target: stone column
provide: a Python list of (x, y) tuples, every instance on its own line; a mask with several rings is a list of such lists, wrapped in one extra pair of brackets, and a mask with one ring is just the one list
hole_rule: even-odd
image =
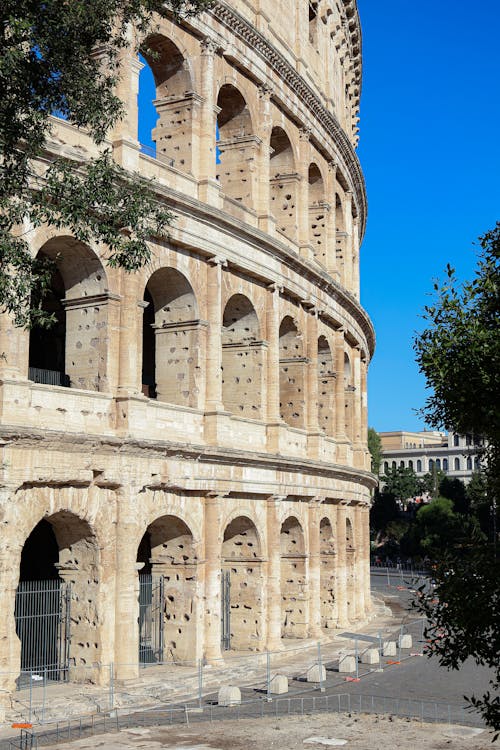
[(356, 553), (355, 566), (355, 597), (354, 608), (356, 619), (363, 619), (365, 615), (365, 566), (364, 535), (362, 507), (358, 505), (355, 509), (354, 520), (355, 526), (354, 533)]
[[(142, 354), (142, 319), (144, 307), (139, 292), (140, 284), (142, 280), (139, 273), (122, 273), (121, 278), (120, 330), (118, 341), (118, 351), (114, 353), (119, 362), (118, 377), (118, 396), (138, 394), (141, 390)], [(113, 352), (110, 348), (109, 357), (113, 357)]]
[(206, 388), (205, 411), (205, 440), (211, 444), (217, 444), (217, 427), (218, 415), (223, 411), (222, 390), (222, 341), (221, 337), (222, 327), (222, 269), (228, 264), (224, 258), (214, 257), (208, 260), (207, 271), (207, 314), (209, 326), (207, 336), (206, 359)]
[(307, 366), (306, 396), (305, 400), (306, 406), (306, 424), (308, 433), (307, 444), (308, 458), (318, 458), (319, 454), (319, 450), (320, 432), (318, 414), (318, 310), (314, 308), (310, 308), (306, 321), (306, 348), (308, 361)]
[(137, 525), (134, 518), (135, 510), (131, 505), (130, 500), (122, 495), (118, 501), (118, 518), (116, 528), (116, 589), (114, 667), (117, 679), (130, 679), (138, 677), (139, 631), (139, 573), (141, 565), (137, 563), (137, 545), (134, 543), (138, 536)]
[(336, 254), (336, 185), (337, 163), (331, 160), (328, 165), (326, 192), (327, 199), (330, 203), (330, 209), (327, 215), (326, 248), (326, 265), (328, 273), (338, 282), (340, 282), (340, 274), (337, 263)]
[(278, 452), (279, 446), (279, 426), (282, 422), (280, 412), (280, 369), (279, 338), (280, 314), (280, 296), (281, 288), (276, 284), (268, 285), (266, 312), (266, 337), (269, 345), (267, 363), (267, 451), (274, 453)]
[(337, 533), (337, 575), (336, 579), (337, 587), (336, 594), (338, 621), (338, 626), (343, 628), (348, 627), (347, 582), (347, 565), (346, 542), (346, 504), (342, 501), (337, 507), (337, 521), (336, 525)]
[(281, 649), (282, 645), (281, 638), (281, 570), (280, 537), (281, 526), (280, 517), (280, 510), (281, 502), (286, 498), (278, 496), (270, 496), (267, 501), (267, 555), (268, 559), (267, 574), (267, 633), (266, 650), (275, 651)]
[(261, 86), (258, 91), (259, 96), (258, 119), (256, 133), (261, 142), (257, 162), (257, 194), (254, 199), (258, 218), (258, 228), (272, 235), (275, 231), (275, 218), (271, 215), (270, 204), (270, 142), (272, 127), (271, 102), (272, 90), (266, 86)]
[(345, 241), (344, 277), (344, 285), (348, 291), (352, 292), (353, 286), (352, 269), (353, 263), (352, 259), (353, 255), (352, 242), (353, 229), (352, 222), (352, 192), (348, 190), (345, 193), (344, 215), (346, 236)]
[(364, 566), (364, 594), (365, 614), (371, 613), (373, 609), (372, 605), (371, 594), (370, 556), (370, 508), (368, 504), (362, 507), (363, 544)]
[(298, 230), (297, 237), (300, 255), (312, 261), (313, 255), (310, 238), (309, 203), (309, 177), (308, 172), (311, 159), (310, 155), (311, 151), (310, 142), (311, 131), (307, 128), (302, 128), (299, 132), (298, 163), (301, 169), (300, 180), (297, 191), (297, 201), (298, 213), (297, 218)]
[(309, 552), (309, 563), (308, 567), (309, 575), (309, 628), (308, 635), (312, 638), (320, 638), (322, 634), (321, 623), (321, 565), (320, 542), (320, 515), (322, 498), (315, 497), (309, 501), (308, 510), (308, 530)]
[(202, 101), (199, 124), (199, 144), (198, 163), (193, 165), (193, 171), (199, 182), (199, 199), (206, 202), (219, 207), (220, 201), (220, 186), (216, 179), (216, 131), (217, 115), (220, 110), (216, 105), (215, 98), (214, 63), (214, 57), (220, 47), (212, 40), (207, 38), (201, 41), (200, 69), (201, 91)]
[(355, 389), (353, 397), (354, 398), (353, 421), (353, 441), (358, 447), (362, 441), (362, 404), (361, 381), (361, 374), (360, 351), (358, 347), (352, 349), (353, 359), (353, 363), (354, 385)]
[(204, 507), (205, 568), (205, 585), (204, 654), (207, 661), (215, 661), (221, 658), (221, 552), (222, 544), (221, 511), (222, 497), (215, 494), (210, 494), (205, 498)]
[(131, 47), (123, 50), (120, 55), (119, 72), (119, 77), (116, 89), (116, 94), (123, 103), (124, 116), (115, 125), (110, 136), (113, 146), (113, 155), (115, 160), (126, 169), (133, 171), (138, 171), (140, 146), (138, 138), (138, 108), (139, 78), (140, 72), (144, 66), (139, 60), (135, 52), (135, 43), (131, 40)]
[(359, 218), (354, 216), (353, 223), (352, 252), (352, 292), (358, 300), (360, 296), (360, 270), (359, 266), (360, 262), (359, 253), (360, 248), (359, 231)]
[(335, 370), (336, 374), (335, 391), (335, 433), (337, 441), (342, 442), (346, 442), (345, 425), (345, 395), (344, 372), (344, 357), (345, 353), (344, 346), (344, 332), (342, 328), (335, 330)]

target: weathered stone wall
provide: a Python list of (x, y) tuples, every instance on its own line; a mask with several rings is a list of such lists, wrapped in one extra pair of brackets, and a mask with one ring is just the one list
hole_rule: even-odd
[[(374, 330), (359, 302), (359, 253), (366, 213), (363, 179), (354, 151), (359, 80), (359, 22), (353, 1), (269, 3), (235, 0), (181, 25), (160, 18), (148, 41), (155, 52), (148, 60), (156, 85), (155, 153), (141, 152), (137, 134), (140, 63), (132, 52), (124, 53), (119, 88), (127, 116), (108, 137), (116, 161), (152, 180), (160, 200), (176, 214), (168, 242), (151, 239), (151, 262), (134, 275), (107, 266), (105, 249), (79, 244), (65, 232), (39, 227), (30, 232), (31, 251), (58, 258), (50, 302), (58, 312), (58, 325), (46, 340), (39, 332), (16, 329), (7, 315), (0, 316), (0, 518), (2, 533), (0, 556), (0, 706), (6, 706), (20, 669), (21, 647), (14, 618), (18, 581), (50, 569), (55, 578), (71, 583), (71, 635), (68, 646), (71, 680), (106, 682), (109, 672), (97, 665), (114, 663), (118, 678), (133, 678), (139, 671), (139, 578), (146, 573), (162, 580), (163, 659), (178, 662), (221, 659), (221, 571), (230, 573), (230, 647), (245, 650), (277, 649), (285, 638), (312, 638), (366, 616), (370, 612), (368, 506), (373, 485), (367, 448), (367, 369), (374, 345)], [(97, 152), (85, 134), (65, 122), (54, 120), (54, 139), (87, 157)], [(43, 519), (45, 536), (35, 533), (38, 547), (26, 542)]]

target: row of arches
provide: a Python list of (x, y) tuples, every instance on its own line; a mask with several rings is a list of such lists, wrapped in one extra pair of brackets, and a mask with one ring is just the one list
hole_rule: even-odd
[[(480, 459), (476, 456), (468, 456), (462, 457), (457, 456), (449, 458), (447, 457), (432, 459), (415, 459), (399, 460), (399, 468), (409, 468), (415, 470), (417, 474), (435, 471), (442, 471), (446, 473), (450, 471), (467, 471), (478, 470), (480, 467)], [(384, 461), (384, 471), (389, 472), (389, 461)], [(396, 461), (391, 461), (391, 467), (394, 471), (398, 465)]]
[[(44, 309), (55, 316), (56, 323), (51, 329), (35, 328), (29, 333), (29, 377), (36, 381), (104, 392), (108, 391), (110, 303), (106, 274), (96, 255), (87, 247), (68, 238), (60, 238), (46, 242), (39, 254), (56, 260), (50, 291), (43, 303)], [(146, 283), (143, 298), (134, 314), (138, 316), (142, 313), (142, 338), (137, 343), (137, 357), (142, 359), (142, 393), (160, 402), (194, 408), (203, 408), (207, 337), (214, 325), (203, 320), (198, 298), (188, 278), (175, 267), (163, 267), (153, 272)], [(348, 352), (343, 353), (343, 369), (340, 373), (333, 331), (331, 336), (320, 333), (314, 343), (308, 341), (304, 323), (297, 317), (284, 313), (278, 322), (279, 416), (289, 426), (306, 429), (308, 409), (315, 409), (318, 427), (326, 436), (335, 436), (335, 409), (344, 409), (346, 425), (352, 425), (356, 384), (354, 368)], [(237, 292), (229, 296), (221, 313), (219, 342), (223, 409), (234, 415), (259, 420), (266, 418), (265, 388), (267, 372), (269, 325), (263, 311), (258, 312), (248, 295)], [(315, 368), (317, 400), (310, 404), (308, 373), (311, 367)], [(339, 404), (336, 398), (336, 384), (339, 377), (343, 380), (344, 403)]]
[[(264, 125), (257, 90), (243, 78), (229, 82), (222, 76), (213, 100), (215, 115), (213, 123), (214, 133), (199, 146), (195, 146), (203, 104), (202, 99), (196, 93), (195, 71), (188, 52), (184, 52), (166, 35), (155, 33), (143, 42), (141, 60), (143, 67), (139, 77), (138, 120), (138, 134), (144, 152), (182, 172), (197, 176), (198, 150), (208, 151), (213, 161), (212, 172), (222, 191), (225, 208), (231, 212), (235, 206), (242, 206), (250, 212), (274, 216), (277, 231), (295, 243), (308, 245), (311, 257), (330, 271), (335, 267), (344, 283), (349, 285), (353, 277), (352, 222), (357, 219), (357, 210), (350, 198), (348, 182), (339, 170), (329, 175), (327, 162), (308, 141), (308, 131), (302, 131), (299, 139), (295, 139), (289, 126), (279, 117), (279, 122)], [(212, 126), (203, 122), (201, 129)]]
[[(187, 520), (175, 515), (160, 515), (147, 526), (142, 537), (130, 538), (136, 561), (128, 580), (135, 581), (129, 646), (143, 662), (190, 661), (202, 648), (205, 609), (228, 607), (229, 635), (225, 646), (234, 650), (263, 650), (266, 646), (268, 603), (266, 576), (269, 572), (266, 562), (269, 553), (264, 544), (265, 535), (248, 515), (236, 515), (221, 530), (220, 545), (216, 561), (222, 577), (230, 578), (228, 601), (208, 602), (203, 591), (205, 558), (203, 543)], [(39, 521), (24, 542), (20, 559), (15, 619), (17, 636), (20, 642), (20, 666), (22, 670), (60, 670), (68, 678), (92, 680), (92, 666), (103, 659), (101, 628), (106, 611), (115, 606), (103, 592), (102, 553), (93, 527), (81, 517), (65, 510), (53, 513)], [(338, 596), (339, 576), (345, 576), (348, 617), (356, 617), (356, 554), (352, 519), (346, 519), (344, 540), (335, 539), (331, 518), (324, 514), (317, 528), (320, 572), (320, 583), (316, 602), (311, 601), (309, 546), (312, 542), (298, 517), (289, 514), (279, 524), (279, 540), (268, 539), (267, 545), (279, 543), (280, 634), (282, 638), (307, 638), (310, 634), (311, 610), (316, 607), (321, 629), (336, 628), (339, 621)], [(54, 601), (42, 595), (50, 583), (68, 586), (71, 598), (66, 644), (62, 644), (54, 621)], [(152, 623), (151, 596), (144, 595), (143, 581), (162, 580), (161, 598), (156, 607), (156, 621)], [(161, 624), (161, 643), (151, 639), (152, 630)], [(343, 550), (345, 568), (339, 568), (338, 553)], [(20, 591), (24, 598), (31, 597), (32, 605), (20, 604)]]

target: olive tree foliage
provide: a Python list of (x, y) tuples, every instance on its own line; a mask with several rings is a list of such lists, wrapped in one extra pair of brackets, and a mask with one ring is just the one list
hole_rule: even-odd
[(434, 576), (436, 585), (434, 593), (426, 594), (422, 589), (415, 605), (429, 619), (428, 636), (431, 640), (430, 654), (436, 654), (443, 665), (457, 669), (469, 656), (492, 669), (491, 691), (480, 697), (470, 697), (471, 704), (480, 711), (489, 727), (500, 731), (500, 564), (497, 552), (496, 512), (500, 479), (500, 222), (496, 227), (481, 237), (477, 269), (473, 280), (459, 285), (452, 267), (448, 267), (444, 285), (435, 284), (435, 301), (425, 308), (426, 329), (415, 339), (416, 359), (431, 391), (423, 410), (427, 423), (435, 428), (446, 427), (460, 434), (471, 433), (486, 439), (482, 460), (485, 483), (484, 490), (492, 511), (492, 526), (489, 543), (473, 529), (466, 539), (459, 540), (438, 563)]
[[(78, 240), (105, 245), (108, 249), (107, 262), (133, 272), (148, 260), (147, 238), (154, 234), (164, 236), (172, 215), (156, 202), (150, 184), (113, 163), (110, 153), (102, 145), (108, 132), (124, 114), (122, 103), (116, 95), (120, 55), (132, 42), (131, 28), (137, 28), (139, 38), (153, 27), (155, 14), (181, 16), (200, 12), (211, 4), (211, 0), (89, 0), (80, 3), (63, 0), (3, 0), (1, 7), (2, 30), (0, 38), (0, 125), (0, 310), (11, 313), (16, 324), (26, 326), (47, 321), (39, 303), (50, 282), (50, 262), (31, 258), (27, 241), (33, 228), (43, 223), (59, 228), (65, 226)], [(96, 144), (101, 145), (99, 156), (93, 160), (49, 157), (47, 147), (51, 132), (51, 114), (56, 114), (86, 131)], [(48, 160), (46, 172), (40, 168), (41, 159)]]

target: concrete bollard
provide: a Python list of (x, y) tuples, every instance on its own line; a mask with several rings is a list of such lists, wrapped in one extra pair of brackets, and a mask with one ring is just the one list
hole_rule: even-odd
[(356, 667), (355, 656), (346, 655), (340, 658), (339, 663), (339, 672), (347, 673), (356, 672)]
[(272, 694), (283, 694), (287, 693), (289, 688), (288, 683), (288, 679), (286, 675), (278, 674), (271, 679), (270, 684), (270, 688), (269, 692)]
[(241, 704), (241, 693), (240, 689), (234, 686), (224, 686), (219, 689), (218, 696), (218, 705), (228, 707), (226, 706), (231, 706)]
[(360, 659), (361, 663), (366, 664), (378, 664), (380, 660), (379, 650), (375, 648), (369, 648), (362, 653)]
[(400, 648), (405, 649), (410, 649), (412, 646), (412, 636), (409, 634), (404, 634), (399, 636), (398, 643)]
[(397, 645), (395, 641), (387, 641), (383, 643), (383, 652), (382, 652), (384, 657), (389, 657), (396, 656), (397, 654)]
[(306, 677), (306, 681), (316, 683), (324, 682), (326, 679), (326, 670), (324, 666), (318, 664), (314, 664), (307, 670)]

